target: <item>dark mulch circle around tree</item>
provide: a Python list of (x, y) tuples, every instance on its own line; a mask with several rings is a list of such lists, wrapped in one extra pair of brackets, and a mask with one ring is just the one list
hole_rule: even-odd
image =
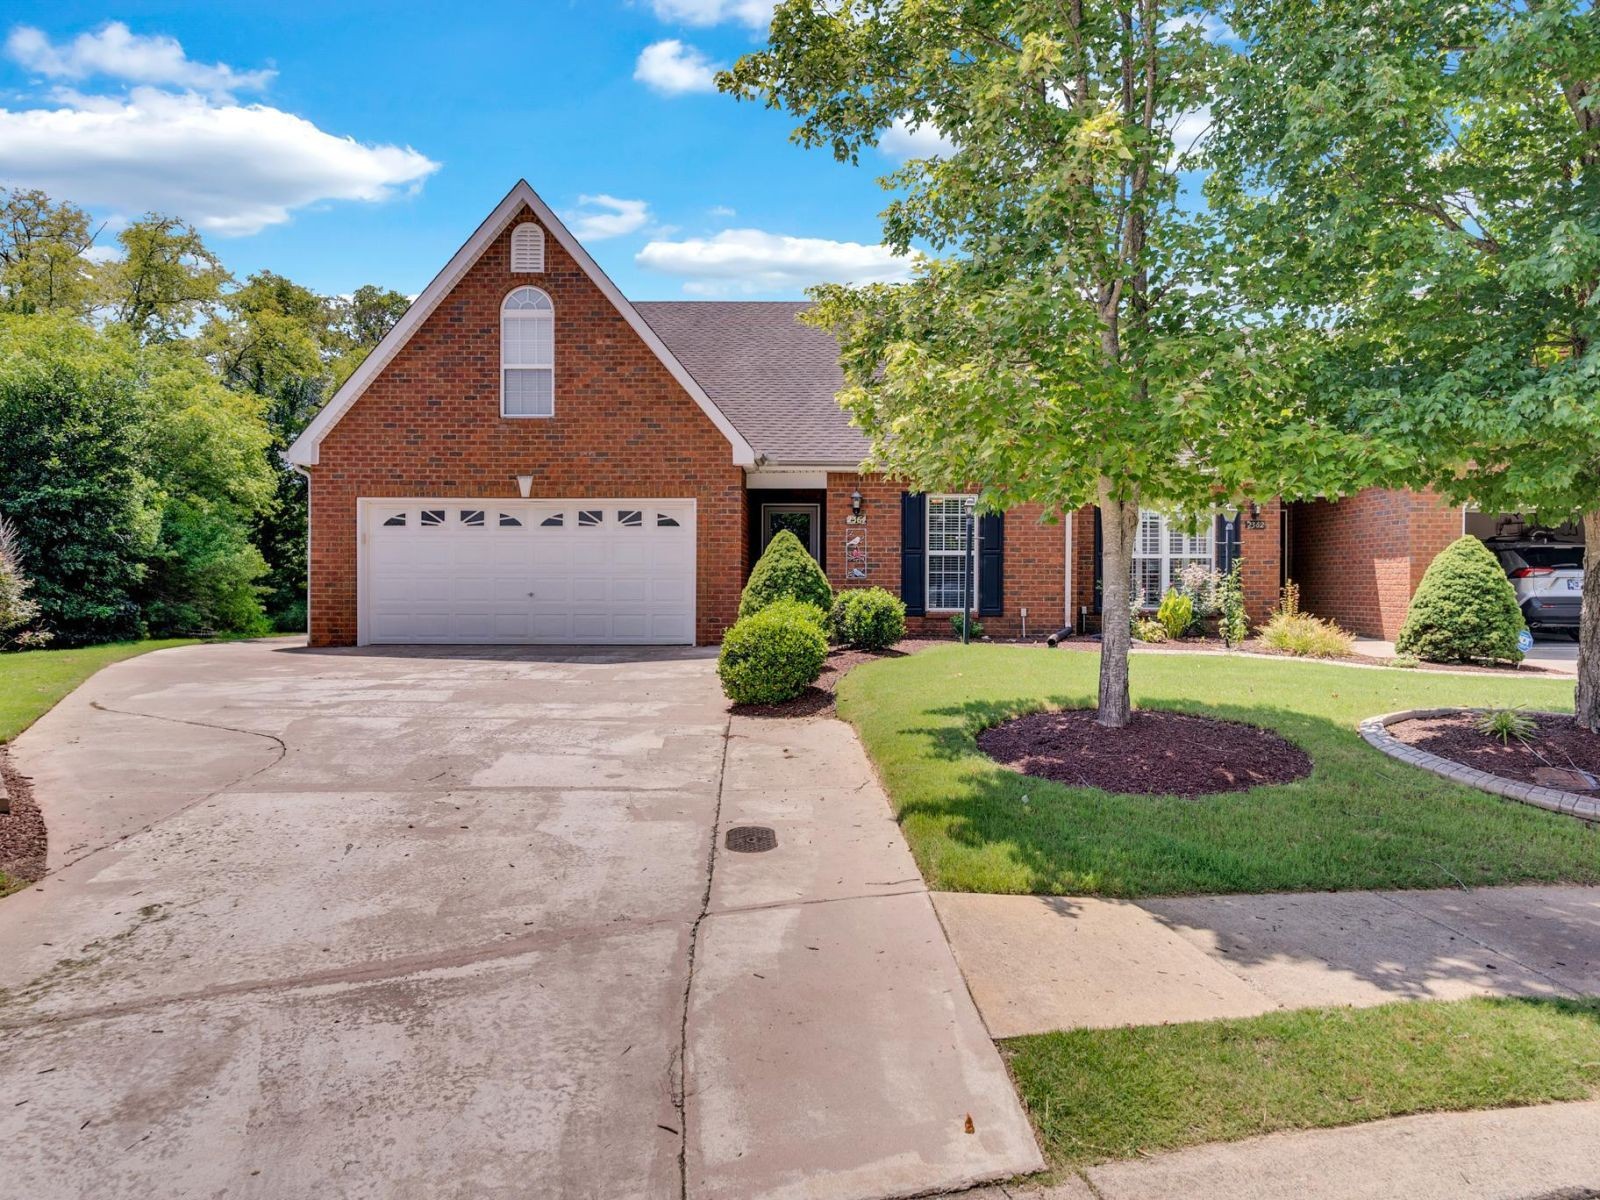
[(0, 747), (0, 773), (10, 800), (10, 813), (0, 815), (0, 872), (14, 882), (31, 882), (43, 877), (46, 861), (47, 839), (42, 814), (34, 802), (29, 781), (14, 769), (4, 747)]
[(1158, 710), (1136, 711), (1127, 727), (1112, 730), (1098, 725), (1094, 709), (1037, 712), (1008, 721), (980, 733), (977, 746), (992, 758), (1024, 774), (1119, 794), (1192, 797), (1238, 791), (1266, 784), (1286, 783), (1309, 775), (1313, 764), (1306, 753), (1274, 732), (1242, 723)]
[(1594, 791), (1578, 780), (1555, 774), (1574, 770), (1600, 778), (1600, 736), (1582, 729), (1570, 714), (1528, 713), (1537, 724), (1537, 732), (1525, 742), (1513, 737), (1505, 744), (1496, 736), (1483, 734), (1475, 728), (1476, 715), (1464, 712), (1441, 717), (1400, 721), (1388, 726), (1387, 731), (1397, 739), (1416, 748), (1505, 779), (1578, 792)]

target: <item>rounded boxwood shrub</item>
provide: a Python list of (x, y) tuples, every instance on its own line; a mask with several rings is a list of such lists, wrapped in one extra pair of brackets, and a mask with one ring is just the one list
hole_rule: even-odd
[(1397, 653), (1435, 662), (1494, 661), (1518, 662), (1523, 656), (1516, 642), (1525, 625), (1513, 587), (1492, 552), (1478, 538), (1468, 535), (1447, 546), (1430, 564), (1419, 585), (1396, 643)]
[(824, 613), (817, 606), (790, 599), (776, 601), (752, 615), (740, 618), (724, 635), (717, 670), (727, 698), (739, 704), (774, 704), (795, 698), (820, 675), (828, 650), (823, 628)]
[(831, 607), (833, 596), (831, 588), (820, 566), (792, 532), (783, 530), (773, 537), (752, 571), (741, 597), (739, 612), (741, 618), (752, 615), (778, 600), (789, 598), (814, 605), (825, 612)]
[(828, 630), (834, 641), (864, 650), (880, 650), (888, 648), (904, 638), (906, 631), (905, 608), (901, 600), (882, 587), (845, 589), (838, 594), (828, 615)]

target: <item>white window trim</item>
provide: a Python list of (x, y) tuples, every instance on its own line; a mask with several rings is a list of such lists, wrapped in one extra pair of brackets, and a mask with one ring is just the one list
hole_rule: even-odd
[[(500, 343), (499, 358), (500, 416), (504, 419), (528, 419), (539, 420), (554, 419), (556, 406), (554, 305), (548, 294), (539, 288), (525, 284), (513, 289), (503, 297), (500, 312)], [(549, 320), (551, 327), (551, 361), (547, 364), (521, 363), (511, 364), (506, 361), (507, 344), (504, 334), (504, 323), (506, 319), (527, 320)], [(506, 375), (508, 370), (546, 370), (550, 376), (550, 413), (508, 413), (506, 407)], [(527, 291), (534, 292), (543, 297), (548, 307), (542, 310), (507, 310), (506, 305), (514, 295)]]
[[(1177, 560), (1187, 563), (1203, 557), (1187, 553), (1174, 553), (1170, 547), (1173, 522), (1183, 523), (1184, 517), (1150, 509), (1140, 509), (1140, 525), (1136, 531), (1132, 561), (1132, 577), (1131, 586), (1136, 592), (1140, 585), (1139, 565), (1142, 561), (1157, 560), (1160, 564), (1161, 587), (1157, 595), (1146, 594), (1142, 611), (1155, 611), (1169, 590), (1176, 586), (1172, 563)], [(1160, 521), (1159, 552), (1155, 555), (1142, 553), (1139, 548), (1144, 519), (1147, 514), (1156, 515)], [(1217, 548), (1214, 512), (1203, 518), (1199, 526), (1207, 540), (1208, 554), (1202, 559), (1215, 570)]]
[[(945, 493), (927, 495), (924, 513), (924, 580), (925, 612), (932, 614), (955, 614), (963, 611), (958, 607), (937, 606), (931, 603), (932, 591), (931, 568), (935, 554), (942, 558), (959, 558), (963, 551), (933, 551), (930, 524), (933, 503), (941, 501), (958, 500), (975, 504), (976, 494)], [(974, 613), (979, 608), (978, 581), (979, 552), (981, 547), (981, 532), (975, 514), (973, 543), (965, 552), (971, 559), (972, 604)]]

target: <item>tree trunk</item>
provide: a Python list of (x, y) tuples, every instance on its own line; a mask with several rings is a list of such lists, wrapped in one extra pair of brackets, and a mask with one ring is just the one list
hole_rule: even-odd
[(1111, 728), (1125, 727), (1131, 716), (1129, 677), (1131, 580), (1134, 542), (1138, 532), (1139, 508), (1137, 499), (1117, 500), (1113, 498), (1111, 479), (1100, 478), (1098, 506), (1101, 514), (1102, 550), (1102, 600), (1101, 649), (1097, 724)]
[(1580, 615), (1580, 643), (1575, 700), (1575, 713), (1579, 724), (1591, 732), (1600, 733), (1600, 649), (1596, 645), (1596, 639), (1600, 637), (1600, 560), (1596, 557), (1600, 548), (1600, 511), (1590, 511), (1582, 517), (1586, 544)]

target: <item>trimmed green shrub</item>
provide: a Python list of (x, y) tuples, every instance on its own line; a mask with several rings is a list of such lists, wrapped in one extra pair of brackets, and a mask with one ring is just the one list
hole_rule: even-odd
[(824, 613), (816, 606), (791, 599), (780, 599), (737, 621), (724, 636), (717, 668), (724, 692), (732, 702), (743, 704), (775, 704), (800, 695), (820, 674), (829, 650), (823, 628)]
[(739, 612), (741, 618), (755, 614), (778, 600), (789, 598), (814, 605), (825, 612), (832, 606), (832, 590), (820, 566), (791, 531), (783, 530), (773, 537), (752, 571), (741, 597)]
[(882, 587), (845, 589), (838, 594), (828, 615), (828, 631), (835, 642), (865, 650), (880, 650), (888, 648), (904, 638), (906, 631), (905, 608), (901, 600)]
[(1421, 580), (1396, 643), (1397, 652), (1434, 662), (1498, 661), (1518, 662), (1523, 656), (1516, 642), (1525, 625), (1513, 587), (1493, 554), (1478, 538), (1467, 534), (1437, 554)]
[(1157, 619), (1141, 617), (1132, 622), (1132, 635), (1135, 640), (1148, 643), (1160, 643), (1168, 640), (1168, 635), (1165, 627)]
[(1193, 599), (1183, 592), (1174, 589), (1168, 591), (1159, 605), (1155, 619), (1164, 629), (1169, 639), (1176, 639), (1184, 636), (1195, 622), (1195, 611)]

